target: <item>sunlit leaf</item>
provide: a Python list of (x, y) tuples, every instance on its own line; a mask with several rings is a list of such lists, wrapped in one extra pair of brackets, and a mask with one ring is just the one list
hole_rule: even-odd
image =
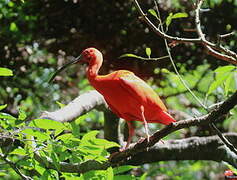
[(9, 27), (10, 31), (14, 32), (18, 31), (18, 28), (15, 22), (12, 22), (10, 25), (10, 29)]
[(14, 149), (10, 154), (15, 154), (23, 156), (27, 155), (26, 151), (24, 150), (26, 149), (20, 148), (16, 148), (18, 149)]
[(165, 22), (167, 27), (171, 24), (173, 13), (170, 13), (168, 17), (167, 17)]
[(170, 13), (168, 17), (167, 16), (165, 23), (166, 21), (166, 26), (168, 27), (171, 23), (173, 19), (182, 18), (188, 17), (188, 14), (186, 13), (174, 13), (176, 14)]
[(97, 134), (100, 132), (96, 130), (92, 131), (91, 131), (85, 134), (82, 139), (81, 141), (83, 142), (91, 139), (95, 139)]
[(148, 46), (145, 50), (146, 51), (146, 55), (150, 58), (151, 54), (151, 50)]
[(228, 66), (223, 66), (216, 69), (215, 70), (216, 73), (224, 73), (229, 72), (236, 68), (235, 66), (230, 65)]
[(20, 120), (25, 120), (27, 116), (25, 111), (24, 111), (21, 109), (19, 109), (19, 113), (18, 118)]
[(66, 105), (59, 102), (60, 101), (56, 101), (56, 104), (61, 108), (62, 108)]
[(64, 134), (57, 137), (56, 139), (61, 140), (65, 142), (69, 142), (67, 141), (71, 140), (71, 138), (75, 137), (70, 133), (66, 133), (68, 134)]
[(13, 76), (13, 74), (12, 70), (8, 69), (9, 68), (4, 68), (0, 67), (0, 76)]
[(147, 174), (148, 173), (144, 173), (140, 178), (139, 180), (146, 180)]
[(0, 111), (6, 108), (7, 106), (7, 104), (3, 105), (0, 105)]
[(0, 113), (0, 118), (2, 119), (15, 120), (16, 120), (16, 118), (9, 114), (5, 113)]
[(50, 139), (50, 136), (46, 133), (36, 130), (30, 129), (25, 129), (21, 131), (23, 133), (29, 136), (31, 136), (36, 137), (38, 141), (44, 141)]
[(0, 172), (0, 177), (6, 176), (7, 174), (3, 172)]
[(188, 16), (188, 14), (186, 13), (175, 13), (174, 15), (173, 13), (172, 19), (181, 18), (189, 17)]
[(110, 166), (107, 170), (107, 178), (105, 179), (109, 180), (113, 180), (114, 178), (113, 168), (111, 167)]
[(228, 72), (228, 74), (224, 74), (223, 76), (219, 78), (211, 84), (207, 93), (209, 95), (210, 94), (219, 86), (228, 78), (229, 74)]
[(114, 180), (136, 180), (136, 178), (132, 175), (118, 175), (114, 177)]
[(155, 10), (153, 9), (149, 9), (148, 12), (152, 15), (158, 19), (159, 19), (157, 14)]
[(136, 56), (138, 55), (127, 53), (129, 54), (124, 54), (119, 57), (120, 58), (128, 57), (139, 58), (139, 56)]
[(124, 166), (120, 166), (116, 167), (113, 168), (114, 174), (119, 174), (124, 173), (135, 168), (138, 168), (139, 166), (125, 165)]
[(101, 146), (105, 148), (105, 149), (113, 147), (120, 147), (120, 145), (114, 142), (103, 139), (97, 139), (99, 138), (92, 140), (92, 142), (99, 146)]
[(31, 127), (36, 127), (44, 129), (60, 129), (65, 128), (64, 124), (59, 122), (47, 119), (35, 119), (31, 121), (29, 125)]
[(226, 80), (225, 83), (225, 95), (227, 95), (230, 89), (230, 85), (233, 79), (234, 79), (232, 75), (229, 75)]

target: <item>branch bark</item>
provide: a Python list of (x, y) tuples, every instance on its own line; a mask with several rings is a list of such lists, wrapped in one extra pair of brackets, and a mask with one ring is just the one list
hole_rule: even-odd
[(218, 120), (220, 118), (227, 114), (237, 103), (237, 90), (234, 94), (225, 101), (218, 107), (208, 114), (203, 116), (179, 121), (171, 124), (158, 131), (151, 136), (149, 142), (147, 141), (147, 137), (144, 141), (136, 143), (133, 147), (124, 151), (114, 155), (111, 159), (111, 162), (116, 163), (118, 163), (138, 153), (143, 151), (147, 148), (152, 146), (158, 142), (161, 139), (171, 133), (180, 129), (187, 128), (192, 126), (196, 126), (204, 124), (208, 124)]
[[(226, 147), (217, 136), (209, 136), (207, 137), (194, 137), (178, 140), (172, 140), (164, 141), (164, 143), (158, 143), (145, 151), (135, 154), (128, 159), (126, 159), (118, 164), (108, 161), (101, 163), (93, 160), (89, 160), (85, 162), (81, 163), (72, 163), (60, 162), (58, 167), (53, 164), (51, 159), (48, 158), (46, 163), (39, 154), (35, 153), (34, 158), (41, 164), (47, 168), (52, 169), (58, 170), (59, 167), (60, 172), (79, 173), (83, 173), (87, 172), (91, 170), (104, 170), (111, 166), (115, 167), (119, 165), (128, 165), (126, 164), (135, 165), (142, 165), (148, 163), (163, 161), (178, 160), (210, 160), (218, 162), (223, 161), (227, 162), (237, 168), (237, 155), (228, 150)], [(235, 145), (237, 145), (237, 133), (226, 133), (225, 136)]]
[[(199, 0), (195, 11), (195, 22), (199, 38), (185, 38), (175, 37), (167, 34), (160, 29), (161, 26), (156, 27), (147, 16), (143, 11), (139, 4), (137, 0), (134, 0), (134, 3), (138, 11), (142, 18), (141, 18), (157, 35), (165, 39), (173, 42), (184, 43), (200, 43), (208, 50), (209, 54), (219, 59), (229, 62), (229, 63), (237, 65), (237, 54), (221, 45), (210, 42), (205, 39), (205, 35), (203, 33), (201, 29), (200, 17), (199, 13), (203, 2), (205, 0)], [(157, 19), (160, 21), (161, 23), (161, 19)]]
[(56, 111), (51, 112), (45, 111), (44, 111), (40, 117), (40, 118), (45, 119), (50, 119), (55, 121), (64, 122), (70, 122), (74, 120), (78, 117), (88, 112), (93, 109), (98, 109), (103, 108), (100, 106), (107, 106), (107, 105), (102, 95), (95, 90), (91, 90), (93, 91), (88, 91), (88, 92), (81, 95), (76, 98), (67, 105), (64, 107)]

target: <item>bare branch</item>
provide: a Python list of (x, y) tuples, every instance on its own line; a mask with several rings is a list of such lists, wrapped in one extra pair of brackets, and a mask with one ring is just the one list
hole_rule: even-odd
[[(152, 147), (145, 151), (140, 152), (123, 161), (120, 162), (120, 164), (109, 162), (105, 162), (101, 163), (93, 160), (89, 160), (85, 162), (81, 163), (74, 163), (60, 162), (58, 167), (54, 165), (51, 159), (47, 158), (47, 163), (39, 154), (35, 153), (34, 158), (41, 164), (47, 168), (52, 169), (58, 170), (59, 167), (60, 172), (80, 173), (84, 173), (91, 170), (102, 170), (106, 169), (110, 166), (115, 167), (119, 165), (123, 165), (127, 164), (134, 165), (140, 165), (148, 163), (163, 161), (176, 160), (210, 160), (219, 162), (224, 160), (235, 167), (237, 167), (237, 155), (229, 151), (225, 147), (217, 136), (210, 136), (206, 137), (194, 137), (178, 140), (172, 140), (164, 141), (164, 143), (158, 143)], [(226, 133), (225, 136), (230, 139), (233, 144), (237, 145), (237, 133)]]
[[(139, 13), (142, 17), (141, 19), (145, 21), (150, 28), (158, 35), (162, 37), (167, 40), (174, 42), (183, 43), (200, 43), (204, 45), (204, 47), (208, 49), (209, 54), (217, 58), (228, 62), (236, 65), (237, 63), (237, 54), (234, 52), (226, 48), (219, 44), (215, 44), (206, 40), (205, 37), (205, 36), (202, 32), (200, 22), (200, 18), (199, 14), (203, 0), (200, 0), (198, 3), (196, 8), (195, 21), (199, 38), (184, 38), (176, 37), (168, 35), (160, 29), (160, 25), (157, 27), (153, 24), (143, 11), (140, 6), (137, 0), (134, 0), (135, 5)], [(225, 54), (223, 54), (219, 52), (223, 52)], [(160, 21), (161, 21), (161, 19), (157, 19)]]
[(56, 111), (52, 112), (46, 112), (48, 111), (43, 112), (40, 118), (45, 119), (50, 119), (61, 122), (69, 122), (74, 120), (78, 117), (86, 113), (92, 109), (97, 108), (98, 108), (102, 105), (106, 105), (107, 106), (105, 101), (102, 95), (98, 92), (94, 90), (92, 91), (88, 91), (88, 92), (81, 95), (74, 99), (74, 100), (64, 107)]
[[(204, 1), (205, 0), (200, 0), (195, 11), (195, 22), (198, 34), (201, 39), (201, 40), (204, 45), (204, 47), (206, 47), (210, 53), (212, 55), (218, 58), (231, 63), (233, 64), (237, 64), (237, 54), (234, 52), (223, 47), (218, 44), (214, 44), (206, 40), (205, 35), (202, 31), (201, 27), (200, 16), (200, 10), (202, 5)], [(219, 51), (225, 52), (224, 53), (228, 55), (225, 55), (218, 52)], [(219, 50), (217, 51), (215, 50)]]
[[(216, 136), (210, 136), (208, 137), (193, 137), (177, 140), (169, 140), (162, 143), (157, 143), (152, 147), (147, 150), (149, 151), (144, 151), (133, 156), (125, 163), (127, 164), (136, 165), (140, 165), (145, 163), (149, 163), (161, 161), (174, 160), (210, 160), (219, 162), (223, 161), (227, 162), (237, 168), (237, 155), (231, 152), (229, 152), (227, 148), (223, 144), (221, 140)], [(237, 133), (226, 133), (225, 136), (230, 139), (233, 144), (237, 145)]]

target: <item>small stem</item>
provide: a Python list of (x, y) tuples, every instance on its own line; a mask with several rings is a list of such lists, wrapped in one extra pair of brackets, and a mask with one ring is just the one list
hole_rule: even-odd
[(34, 180), (30, 177), (25, 175), (21, 172), (20, 171), (16, 165), (16, 164), (9, 160), (4, 154), (0, 153), (0, 158), (6, 162), (20, 177), (25, 180)]
[[(188, 86), (179, 73), (172, 57), (169, 46), (168, 45), (167, 41), (164, 37), (165, 44), (167, 51), (167, 52), (169, 56), (173, 67), (175, 71), (175, 72), (182, 83), (185, 87), (190, 93), (199, 104), (207, 111), (208, 111), (208, 109), (201, 101), (192, 91)], [(158, 17), (160, 20), (161, 23), (161, 17), (159, 11), (158, 6), (156, 1), (154, 1), (156, 9), (158, 14)], [(162, 32), (164, 33), (164, 29), (162, 24), (160, 27)]]

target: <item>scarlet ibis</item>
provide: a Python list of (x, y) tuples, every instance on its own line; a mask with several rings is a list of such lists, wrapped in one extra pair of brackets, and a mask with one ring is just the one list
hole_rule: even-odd
[(112, 111), (114, 113), (121, 118), (122, 118), (127, 122), (129, 130), (129, 135), (125, 149), (130, 145), (131, 139), (134, 134), (134, 128), (131, 121), (141, 121), (144, 123), (145, 131), (149, 141), (148, 127), (147, 123), (160, 123), (166, 125), (176, 121), (167, 113), (167, 109), (159, 97), (154, 91), (148, 84), (138, 77), (132, 72), (125, 70), (121, 70), (115, 71), (107, 75), (98, 75), (99, 70), (102, 65), (103, 57), (101, 52), (95, 48), (87, 48), (82, 52), (80, 56), (73, 61), (67, 64), (58, 70), (51, 79), (55, 77), (57, 73), (64, 69), (67, 66), (79, 62), (83, 62), (89, 64), (86, 71), (87, 77), (90, 83), (97, 91), (101, 93)]

